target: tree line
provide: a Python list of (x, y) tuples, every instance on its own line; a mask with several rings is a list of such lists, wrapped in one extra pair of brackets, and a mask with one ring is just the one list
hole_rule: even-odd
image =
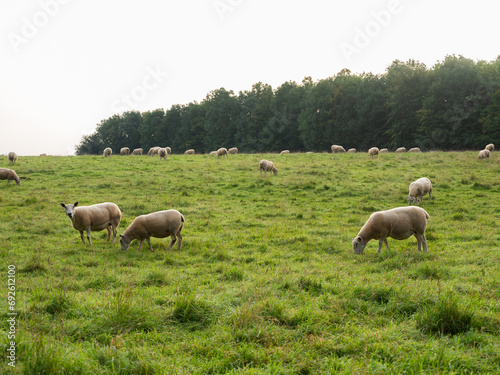
[(375, 75), (370, 73), (354, 74), (345, 69), (334, 76), (314, 82), (310, 77), (304, 78), (301, 84), (291, 81), (283, 83), (276, 89), (262, 82), (254, 84), (250, 90), (236, 94), (223, 88), (208, 93), (203, 101), (173, 106), (167, 110), (160, 109), (144, 112), (132, 111), (116, 114), (100, 123), (93, 134), (84, 136), (76, 149), (76, 154), (102, 154), (104, 147), (111, 147), (114, 153), (126, 146), (132, 149), (142, 147), (145, 151), (154, 146), (170, 146), (173, 153), (181, 153), (190, 148), (205, 153), (221, 147), (238, 147), (241, 152), (275, 152), (287, 149), (294, 151), (327, 151), (333, 143), (364, 151), (372, 146), (392, 148), (401, 147), (419, 147), (423, 150), (452, 150), (481, 149), (488, 143), (500, 144), (500, 56), (494, 61), (476, 61), (460, 56), (450, 55), (430, 69), (414, 59), (404, 62), (396, 60), (386, 70), (385, 74)]

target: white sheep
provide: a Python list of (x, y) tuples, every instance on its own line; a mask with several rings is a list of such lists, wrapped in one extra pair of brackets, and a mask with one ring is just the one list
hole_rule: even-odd
[(346, 151), (343, 146), (337, 145), (332, 145), (331, 148), (332, 153), (345, 153)]
[(130, 149), (128, 147), (124, 147), (120, 149), (120, 155), (130, 155)]
[(15, 171), (11, 169), (4, 168), (0, 168), (0, 180), (8, 180), (8, 182), (9, 184), (11, 180), (14, 180), (19, 187), (20, 183), (20, 179)]
[(478, 159), (488, 159), (490, 156), (490, 151), (486, 149), (482, 150), (481, 150), (478, 155)]
[(17, 161), (18, 157), (16, 153), (14, 152), (9, 152), (8, 156), (8, 160), (12, 163), (15, 163)]
[(485, 148), (486, 149), (490, 151), (490, 152), (494, 152), (495, 148), (494, 144), (490, 143), (491, 144), (486, 145)]
[(431, 201), (432, 190), (432, 186), (431, 181), (427, 178), (423, 177), (416, 180), (409, 185), (409, 196), (406, 198), (411, 206), (416, 200), (417, 204), (422, 203), (423, 195), (429, 194), (429, 198)]
[(163, 159), (167, 160), (167, 152), (165, 148), (161, 148), (158, 150), (158, 154), (160, 158), (160, 160)]
[(291, 152), (288, 150), (283, 150), (279, 153), (282, 154), (288, 154)]
[(368, 150), (368, 154), (371, 156), (369, 157), (378, 156), (379, 152), (379, 149), (377, 147), (373, 147)]
[(226, 156), (226, 159), (228, 153), (227, 149), (222, 147), (223, 148), (220, 148), (216, 151), (217, 157), (218, 158)]
[(149, 251), (153, 251), (150, 239), (150, 237), (163, 238), (170, 236), (172, 241), (166, 251), (170, 251), (177, 239), (178, 241), (178, 250), (181, 250), (182, 240), (181, 232), (183, 228), (185, 220), (183, 215), (177, 210), (169, 209), (171, 210), (166, 210), (138, 216), (134, 220), (120, 237), (120, 241), (122, 250), (127, 250), (131, 242), (135, 239), (140, 241), (138, 249), (139, 251), (145, 239), (149, 243)]
[(132, 155), (142, 155), (143, 153), (143, 149), (141, 148), (137, 148), (132, 151)]
[(193, 149), (190, 149), (186, 150), (184, 154), (195, 154), (195, 150)]
[(406, 152), (406, 148), (404, 147), (401, 147), (397, 148), (395, 152), (398, 153), (404, 153)]
[(167, 153), (167, 155), (170, 155), (171, 153), (171, 147), (165, 147), (165, 149)]
[(103, 154), (106, 157), (108, 157), (112, 155), (112, 149), (109, 147), (108, 147), (104, 149)]
[(116, 204), (109, 202), (102, 203), (89, 206), (82, 206), (78, 207), (78, 201), (73, 204), (67, 204), (61, 203), (61, 206), (66, 210), (66, 215), (70, 218), (74, 228), (79, 231), (83, 243), (85, 244), (83, 233), (85, 229), (90, 246), (92, 246), (91, 237), (91, 231), (100, 231), (107, 229), (108, 233), (107, 238), (107, 243), (110, 240), (111, 232), (113, 233), (113, 239), (112, 243), (114, 243), (116, 239), (117, 229), (122, 217), (122, 212)]
[(382, 153), (387, 153), (390, 151), (386, 148), (383, 148), (379, 150), (379, 154)]
[(419, 147), (414, 147), (412, 148), (411, 148), (407, 151), (409, 152), (420, 153), (421, 151)]
[(351, 148), (347, 150), (347, 153), (355, 153), (358, 151), (354, 148)]
[(228, 154), (237, 154), (239, 153), (238, 149), (239, 148), (233, 147), (229, 149), (228, 150)]
[(356, 255), (362, 253), (368, 242), (373, 239), (379, 240), (379, 245), (377, 253), (380, 253), (382, 244), (385, 243), (388, 251), (390, 251), (387, 239), (389, 237), (399, 240), (406, 239), (413, 235), (417, 238), (417, 251), (423, 250), (428, 251), (425, 236), (426, 227), (429, 216), (425, 210), (416, 206), (405, 206), (383, 211), (374, 212), (352, 241), (353, 251)]
[(275, 166), (273, 162), (266, 160), (262, 160), (259, 162), (260, 176), (263, 170), (265, 173), (265, 175), (267, 175), (267, 171), (272, 171), (276, 176), (278, 173), (278, 171)]
[(212, 151), (211, 150), (210, 155), (217, 155), (217, 151)]
[(155, 147), (151, 147), (149, 151), (148, 152), (148, 156), (152, 156), (157, 155), (159, 150), (162, 147), (156, 146)]

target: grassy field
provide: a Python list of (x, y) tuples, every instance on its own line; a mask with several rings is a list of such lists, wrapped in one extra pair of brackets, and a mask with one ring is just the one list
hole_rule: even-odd
[[(0, 302), (2, 359), (0, 373), (39, 374), (373, 374), (500, 373), (500, 160), (495, 152), (489, 161), (477, 161), (477, 152), (448, 153), (435, 152), (420, 154), (385, 154), (372, 160), (365, 154), (231, 155), (227, 160), (205, 155), (171, 155), (167, 161), (141, 156), (20, 157), (15, 166), (9, 166), (6, 156), (0, 157), (0, 166), (14, 169), (25, 178), (20, 186), (0, 180), (0, 255), (3, 277)], [(166, 252), (170, 239), (151, 239), (155, 253), (133, 242), (127, 252), (105, 242), (106, 231), (92, 232), (93, 248), (83, 244), (59, 202), (86, 205), (108, 201), (118, 204), (124, 215), (117, 232), (122, 233), (137, 215), (174, 207), (185, 215), (183, 249)], [(433, 183), (433, 201), (426, 196), (421, 206), (431, 215), (426, 232), (429, 253), (417, 253), (415, 237), (404, 241), (388, 240), (392, 250), (376, 253), (377, 241), (370, 242), (362, 255), (353, 255), (351, 241), (372, 212), (407, 205), (408, 183), (426, 175)], [(7, 266), (16, 266), (16, 296), (15, 369), (8, 365), (8, 306)], [(261, 158), (273, 160), (279, 170), (278, 176), (259, 176), (258, 163)]]

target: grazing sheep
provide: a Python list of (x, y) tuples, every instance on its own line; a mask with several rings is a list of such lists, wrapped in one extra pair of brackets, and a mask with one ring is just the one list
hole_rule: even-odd
[(407, 151), (409, 152), (421, 153), (419, 152), (421, 152), (420, 148), (416, 147), (412, 147), (414, 148), (409, 148), (411, 149)]
[(278, 173), (278, 171), (275, 166), (273, 162), (266, 160), (262, 160), (259, 162), (260, 176), (261, 174), (264, 169), (265, 175), (267, 175), (267, 171), (272, 171), (276, 176)]
[(48, 155), (45, 153), (43, 153), (38, 156), (44, 157)]
[(165, 147), (165, 149), (167, 153), (167, 155), (170, 155), (171, 153), (171, 147)]
[(217, 155), (217, 151), (212, 151), (211, 150), (210, 155)]
[(331, 148), (332, 153), (345, 153), (346, 151), (343, 146), (337, 145), (332, 145)]
[(389, 152), (387, 148), (382, 148), (384, 149), (380, 149), (379, 152), (380, 153), (388, 153)]
[(155, 147), (151, 147), (149, 151), (148, 152), (148, 156), (152, 156), (157, 155), (159, 150), (162, 147), (156, 146)]
[(84, 229), (86, 232), (88, 241), (90, 246), (92, 246), (91, 237), (91, 231), (100, 231), (107, 229), (108, 233), (107, 238), (107, 243), (110, 240), (111, 232), (113, 233), (113, 239), (112, 243), (114, 243), (116, 239), (117, 229), (122, 217), (122, 213), (116, 204), (109, 202), (102, 203), (89, 206), (82, 206), (78, 207), (78, 201), (73, 204), (67, 204), (61, 203), (61, 205), (65, 210), (68, 217), (70, 218), (74, 228), (79, 231), (83, 243), (85, 244), (83, 233)]
[(239, 153), (238, 149), (239, 148), (233, 147), (229, 149), (228, 150), (228, 154), (237, 154)]
[(355, 153), (358, 151), (354, 148), (351, 148), (347, 150), (347, 153)]
[(18, 157), (16, 153), (14, 152), (9, 152), (8, 156), (8, 160), (12, 163), (15, 163), (17, 161)]
[(14, 170), (9, 169), (5, 168), (0, 168), (0, 180), (8, 180), (8, 182), (9, 184), (11, 180), (14, 180), (19, 187), (20, 183), (20, 179)]
[(491, 151), (489, 152), (494, 152), (495, 148), (494, 144), (491, 143), (487, 145), (486, 144), (485, 149)]
[(397, 148), (395, 152), (398, 153), (404, 153), (406, 152), (406, 148), (404, 147), (401, 147)]
[(478, 159), (488, 159), (490, 156), (490, 151), (486, 149), (482, 150), (481, 150), (478, 155)]
[(410, 206), (416, 201), (421, 204), (424, 195), (429, 194), (429, 199), (431, 200), (432, 189), (432, 185), (430, 179), (423, 177), (425, 178), (420, 178), (409, 185), (409, 196), (405, 199), (407, 199)]
[(419, 207), (412, 206), (410, 207), (401, 207), (395, 208), (385, 211), (374, 212), (359, 232), (352, 242), (353, 250), (354, 254), (361, 254), (369, 241), (373, 239), (379, 240), (379, 245), (377, 253), (380, 253), (382, 245), (385, 242), (387, 249), (390, 251), (387, 239), (389, 237), (399, 240), (406, 239), (413, 235), (417, 238), (417, 251), (423, 250), (428, 251), (425, 236), (426, 227), (429, 216), (425, 210)]
[(137, 148), (132, 151), (132, 155), (142, 155), (143, 153), (143, 149), (141, 148)]
[(195, 154), (195, 150), (193, 149), (190, 149), (186, 150), (184, 154)]
[(226, 156), (227, 159), (227, 156), (228, 152), (226, 148), (220, 148), (216, 151), (217, 157), (218, 158)]
[(104, 149), (103, 154), (106, 157), (110, 157), (112, 154), (112, 149), (108, 147)]
[(373, 147), (368, 150), (368, 154), (371, 156), (369, 157), (378, 156), (379, 152), (379, 149), (377, 147)]
[(160, 160), (163, 159), (167, 160), (167, 152), (165, 148), (161, 148), (158, 150), (158, 154), (160, 158)]
[(279, 153), (282, 154), (288, 154), (291, 152), (288, 150), (283, 150)]
[(130, 149), (128, 147), (124, 147), (120, 149), (120, 155), (130, 155)]
[(181, 233), (185, 220), (183, 215), (177, 210), (170, 209), (170, 210), (159, 211), (144, 215), (138, 216), (134, 220), (120, 237), (120, 241), (122, 250), (127, 250), (130, 244), (134, 239), (138, 239), (140, 242), (137, 250), (140, 250), (145, 239), (149, 243), (149, 251), (153, 251), (150, 239), (150, 237), (163, 238), (170, 236), (172, 241), (166, 251), (170, 251), (177, 239), (178, 241), (178, 250), (181, 250), (182, 241), (182, 237)]

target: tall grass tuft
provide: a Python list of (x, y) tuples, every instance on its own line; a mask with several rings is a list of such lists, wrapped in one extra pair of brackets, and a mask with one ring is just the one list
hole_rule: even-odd
[(473, 313), (470, 306), (463, 307), (454, 295), (450, 294), (440, 298), (435, 305), (424, 308), (423, 311), (416, 316), (416, 322), (418, 329), (425, 333), (444, 335), (454, 335), (468, 331), (471, 327)]
[(190, 324), (195, 327), (199, 326), (203, 327), (208, 325), (212, 322), (215, 312), (212, 306), (205, 301), (199, 299), (193, 295), (180, 295), (174, 303), (174, 309), (171, 316), (179, 323)]

